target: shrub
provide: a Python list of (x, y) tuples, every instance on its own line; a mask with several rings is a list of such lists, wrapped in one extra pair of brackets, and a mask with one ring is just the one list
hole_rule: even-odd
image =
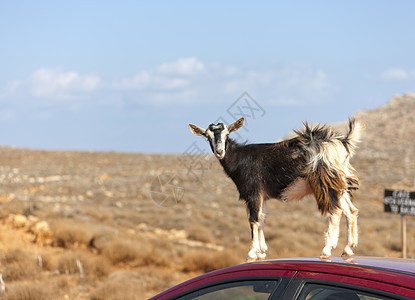
[(97, 288), (91, 292), (90, 299), (93, 300), (118, 300), (131, 299), (138, 295), (142, 296), (145, 290), (138, 274), (133, 272), (116, 272), (118, 273), (111, 274), (106, 282), (99, 284)]
[(188, 239), (199, 241), (205, 243), (212, 243), (216, 240), (215, 239), (211, 231), (211, 230), (204, 226), (200, 225), (196, 225), (191, 227), (188, 231)]
[(116, 235), (116, 232), (108, 230), (100, 230), (96, 232), (95, 232), (91, 238), (89, 242), (89, 246), (93, 249), (95, 249), (97, 252), (101, 253), (106, 244), (114, 239)]
[(33, 278), (40, 272), (40, 268), (37, 264), (35, 256), (29, 253), (19, 249), (15, 249), (7, 252), (2, 260), (2, 263), (5, 267), (3, 274), (4, 279), (8, 281), (20, 280), (27, 279), (32, 277)]
[(100, 278), (105, 276), (109, 273), (111, 268), (109, 262), (104, 258), (100, 256), (95, 256), (91, 253), (78, 251), (80, 252), (72, 252), (66, 253), (61, 256), (58, 261), (57, 266), (58, 271), (62, 274), (80, 274), (81, 270), (79, 269), (82, 268), (84, 276), (87, 276)]
[(115, 239), (115, 240), (108, 242), (104, 247), (102, 252), (104, 256), (108, 258), (111, 262), (115, 264), (122, 263), (127, 263), (136, 260), (140, 256), (140, 252), (144, 249), (140, 249), (137, 244), (132, 242), (119, 239)]
[(175, 275), (174, 277), (174, 272), (168, 272), (164, 269), (160, 269), (151, 267), (146, 269), (140, 270), (140, 279), (142, 283), (143, 287), (145, 287), (147, 291), (153, 291), (152, 294), (156, 294), (165, 290), (172, 286), (178, 283), (174, 281)]
[(204, 250), (192, 250), (185, 254), (182, 260), (182, 267), (184, 272), (207, 272), (226, 267), (240, 263), (235, 256), (228, 252), (224, 251), (215, 252)]
[(102, 254), (110, 260), (113, 264), (130, 263), (136, 266), (141, 266), (152, 265), (168, 267), (171, 266), (171, 261), (166, 251), (162, 251), (157, 247), (153, 245), (150, 241), (146, 241), (139, 244), (128, 240), (116, 239), (109, 242), (105, 245), (103, 249)]
[(53, 294), (49, 287), (45, 285), (32, 282), (19, 282), (15, 283), (12, 283), (6, 286), (5, 299), (10, 300), (45, 300), (53, 298)]
[[(42, 253), (37, 254), (40, 256), (41, 262), (42, 270), (54, 271), (56, 269), (56, 265), (54, 257), (46, 252)], [(39, 257), (36, 257), (37, 263), (38, 266), (39, 264)]]
[(65, 221), (56, 222), (52, 225), (53, 237), (53, 241), (54, 240), (53, 244), (59, 247), (68, 248), (72, 246), (88, 245), (91, 238), (92, 234), (86, 227), (77, 223)]

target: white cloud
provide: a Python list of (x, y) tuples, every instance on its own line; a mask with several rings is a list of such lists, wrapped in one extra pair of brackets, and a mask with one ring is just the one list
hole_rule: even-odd
[(205, 64), (199, 61), (195, 58), (181, 58), (174, 62), (165, 63), (161, 65), (157, 68), (157, 71), (162, 74), (171, 75), (194, 75), (201, 72), (205, 69)]
[(380, 74), (380, 78), (385, 81), (402, 81), (415, 80), (415, 70), (407, 70), (400, 68), (390, 68)]
[(334, 91), (333, 85), (330, 81), (328, 76), (323, 70), (317, 69), (304, 65), (289, 65), (287, 66), (279, 66), (256, 70), (248, 69), (240, 69), (223, 78), (224, 91), (228, 93), (237, 93), (243, 91), (248, 91), (258, 96), (270, 104), (289, 106), (290, 105), (305, 105), (318, 102), (327, 101)]
[(124, 78), (120, 80), (113, 83), (112, 87), (119, 90), (129, 90), (127, 89), (136, 90), (167, 90), (167, 91), (181, 88), (185, 88), (189, 85), (189, 81), (185, 78), (176, 76), (165, 76), (156, 72), (143, 71), (135, 75), (131, 78)]
[(124, 78), (117, 81), (113, 83), (113, 88), (118, 89), (143, 89), (147, 87), (151, 84), (151, 77), (149, 73), (144, 71), (136, 75), (135, 75), (131, 78)]
[(245, 91), (254, 95), (265, 104), (291, 106), (315, 104), (332, 98), (333, 90), (333, 85), (328, 76), (323, 70), (307, 65), (291, 65), (243, 66), (227, 65), (219, 63), (205, 63), (195, 58), (181, 58), (172, 62), (167, 62), (146, 70), (140, 70), (134, 75), (110, 80), (106, 80), (97, 75), (80, 74), (76, 71), (64, 71), (57, 69), (40, 68), (32, 73), (28, 78), (10, 83), (0, 97), (7, 100), (19, 95), (21, 99), (28, 99), (34, 105), (39, 104), (44, 107), (57, 106), (61, 105), (79, 108), (85, 105), (93, 105), (97, 104), (119, 108), (125, 105), (173, 105), (194, 103), (216, 103), (224, 101), (231, 101)]
[(39, 97), (63, 99), (74, 98), (85, 92), (90, 92), (96, 90), (99, 86), (101, 80), (98, 76), (92, 75), (81, 75), (76, 71), (63, 72), (59, 70), (42, 68), (35, 71), (30, 77), (27, 82), (34, 96)]
[(145, 94), (147, 102), (161, 104), (194, 103), (206, 102), (213, 103), (226, 99), (231, 99), (245, 91), (263, 96), (267, 103), (285, 105), (302, 105), (324, 101), (332, 94), (333, 89), (327, 75), (324, 71), (305, 65), (299, 65), (263, 67), (259, 66), (250, 68), (225, 65), (217, 63), (205, 64), (193, 58), (188, 59), (180, 59), (175, 62), (163, 64), (150, 70), (142, 71), (130, 78), (121, 79), (113, 85), (120, 93), (128, 92), (131, 97), (135, 92), (136, 99), (143, 99), (142, 95)]

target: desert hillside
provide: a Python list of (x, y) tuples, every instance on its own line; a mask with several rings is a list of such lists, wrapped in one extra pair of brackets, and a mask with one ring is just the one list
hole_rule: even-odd
[(360, 148), (356, 156), (357, 164), (361, 164), (359, 171), (365, 179), (365, 184), (362, 188), (372, 190), (376, 197), (380, 197), (384, 187), (402, 189), (415, 190), (415, 94), (407, 94), (393, 97), (388, 103), (374, 110), (368, 111), (360, 111), (355, 114), (355, 117), (364, 121), (366, 129)]
[[(5, 289), (1, 297), (7, 299), (144, 299), (184, 280), (210, 270), (244, 262), (249, 245), (250, 233), (245, 209), (232, 182), (224, 174), (219, 164), (213, 156), (155, 155), (127, 153), (44, 151), (0, 147), (0, 270)], [(361, 179), (361, 188), (356, 196), (355, 204), (360, 210), (359, 219), (360, 243), (355, 252), (359, 255), (400, 257), (400, 216), (383, 213), (383, 188), (415, 190), (415, 95), (394, 96), (388, 103), (374, 110), (356, 112), (355, 117), (364, 122), (366, 128), (360, 147), (352, 161)], [(265, 232), (269, 248), (268, 258), (320, 255), (328, 218), (320, 216), (313, 198), (299, 203), (288, 204), (270, 200)], [(415, 217), (408, 217), (408, 255), (415, 258)], [(340, 255), (345, 242), (345, 223), (343, 219), (339, 247), (333, 251), (333, 255)]]

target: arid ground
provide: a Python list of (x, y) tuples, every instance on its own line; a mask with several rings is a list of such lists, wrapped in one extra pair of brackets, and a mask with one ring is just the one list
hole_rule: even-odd
[[(250, 234), (246, 211), (231, 180), (225, 176), (214, 156), (165, 155), (101, 152), (55, 152), (12, 148), (0, 146), (0, 253), (1, 293), (3, 299), (145, 299), (184, 280), (211, 270), (244, 262), (249, 246)], [(383, 213), (383, 192), (385, 188), (415, 190), (415, 95), (394, 96), (386, 105), (374, 110), (357, 112), (354, 116), (365, 123), (366, 130), (358, 152), (352, 163), (359, 173), (362, 185), (355, 198), (355, 204), (360, 209), (359, 218), (360, 241), (355, 253), (359, 255), (401, 257), (400, 215)], [(265, 232), (269, 248), (268, 259), (301, 256), (318, 256), (321, 250), (327, 225), (327, 217), (321, 216), (313, 198), (296, 203), (269, 202)], [(415, 217), (408, 216), (408, 257), (415, 257)], [(332, 252), (339, 256), (345, 243), (346, 222), (342, 219), (339, 247)]]

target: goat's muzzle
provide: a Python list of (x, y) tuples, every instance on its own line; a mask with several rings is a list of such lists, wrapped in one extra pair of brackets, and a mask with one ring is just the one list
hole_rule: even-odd
[(225, 151), (223, 149), (219, 148), (220, 149), (216, 149), (215, 153), (214, 153), (217, 158), (220, 159), (224, 158), (225, 154)]

